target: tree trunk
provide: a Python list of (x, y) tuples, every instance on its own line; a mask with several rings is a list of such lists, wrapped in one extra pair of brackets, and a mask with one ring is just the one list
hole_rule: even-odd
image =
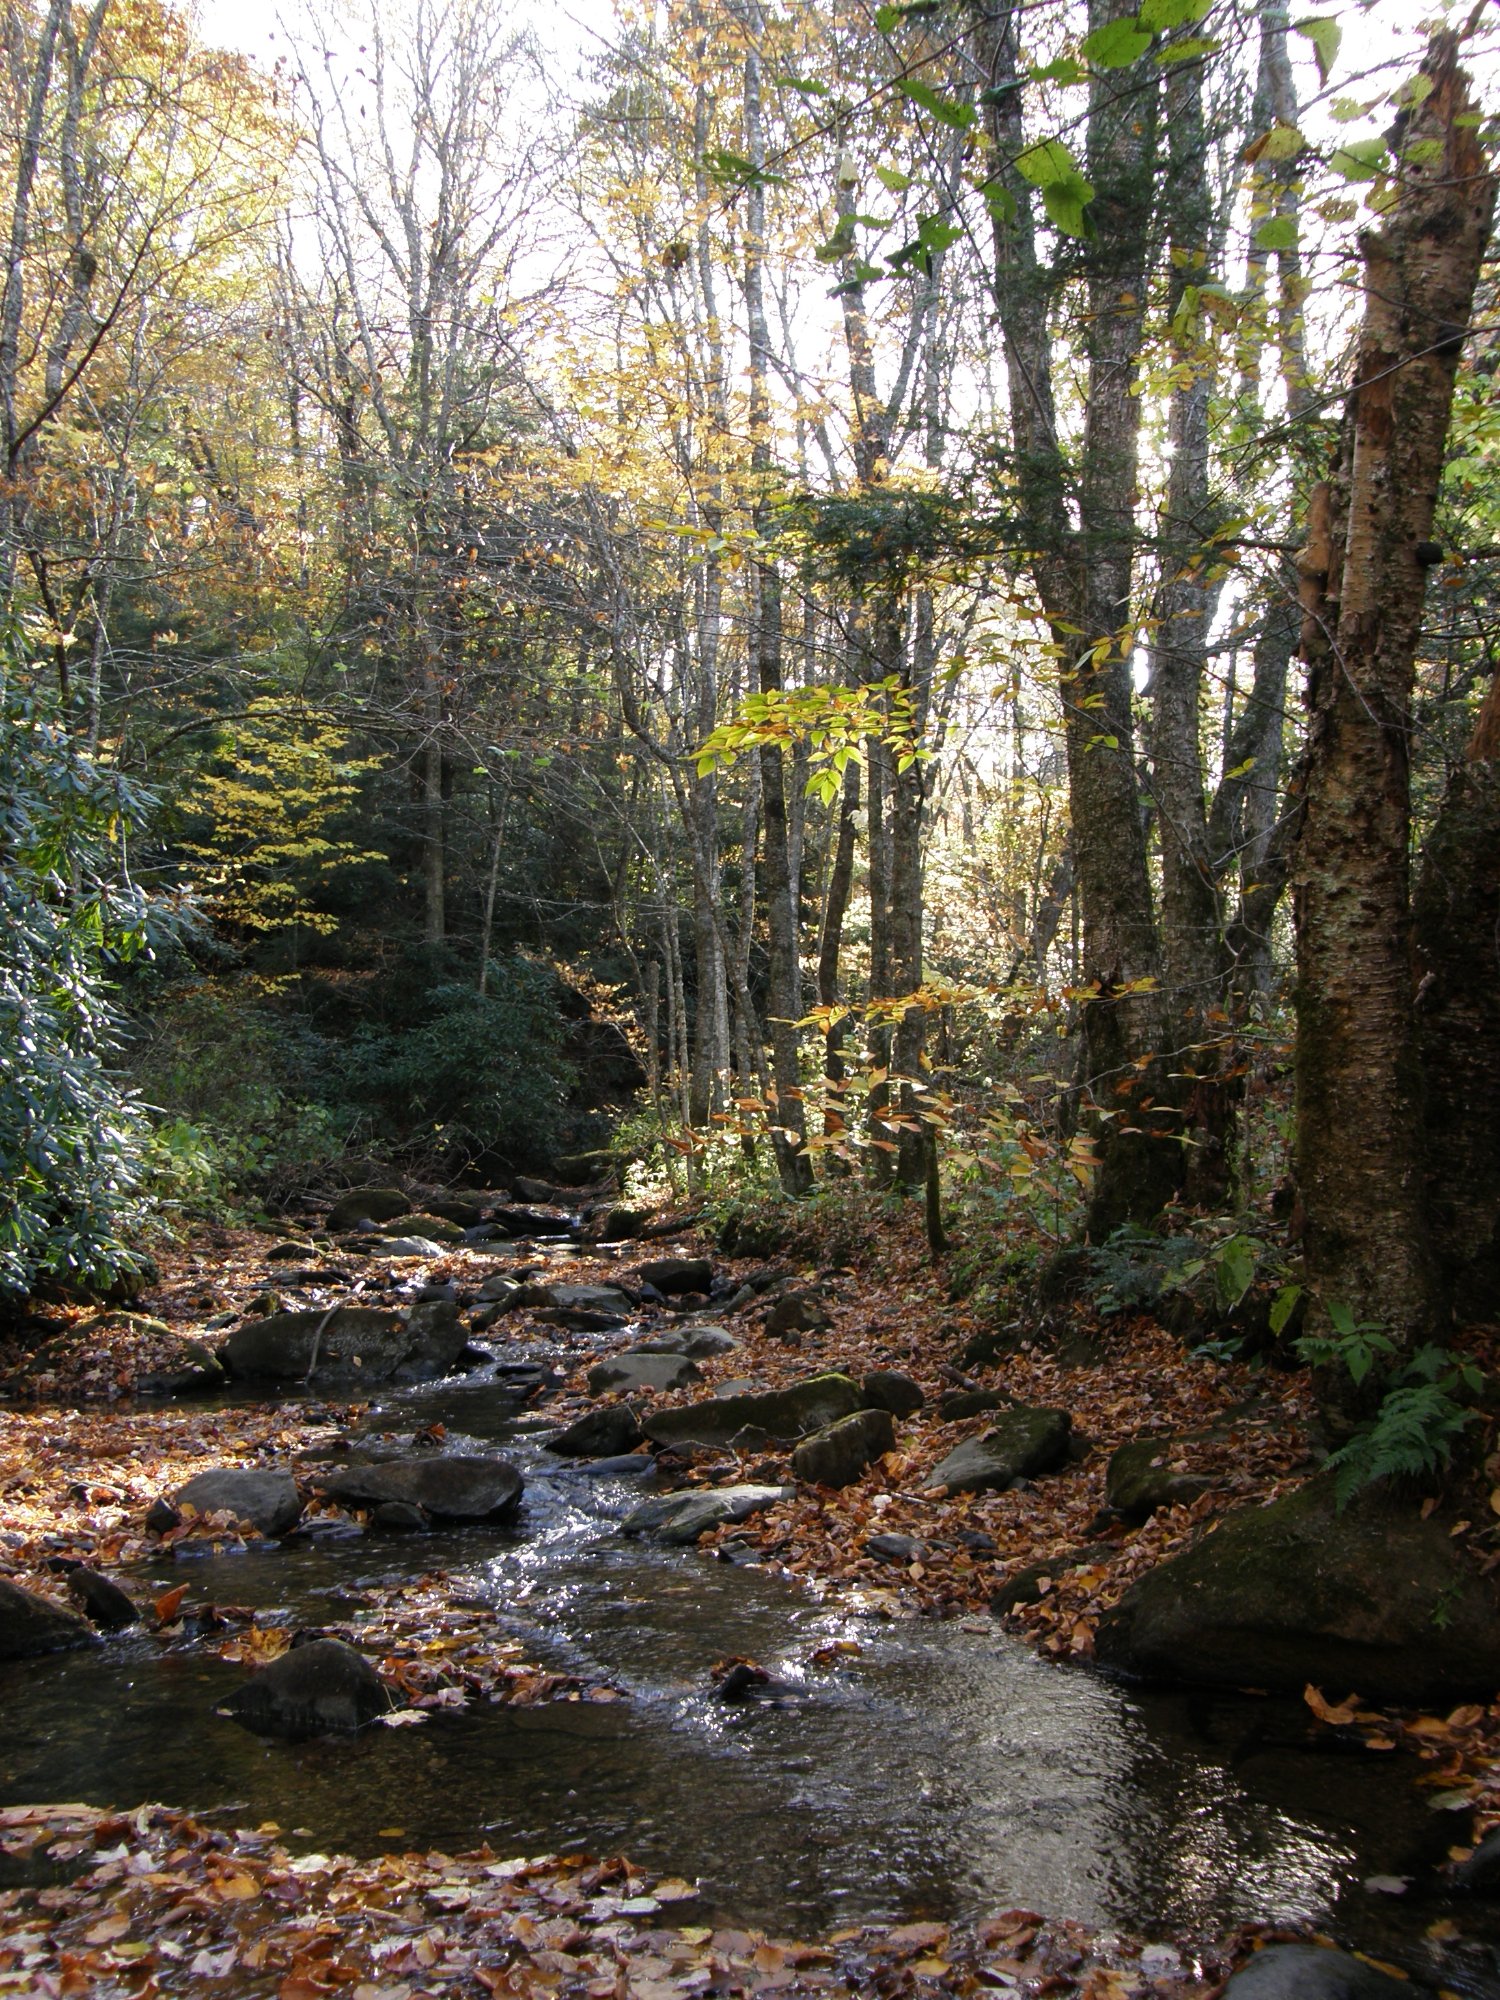
[(1424, 1098), (1427, 1176), (1434, 1254), (1444, 1302), (1462, 1322), (1489, 1322), (1500, 1314), (1500, 973), (1500, 675), (1491, 682), (1466, 758), (1453, 773), (1422, 859), (1414, 907), (1418, 965), (1417, 1034)]
[[(1409, 896), (1411, 701), (1427, 574), (1428, 541), (1443, 460), (1456, 371), (1494, 206), (1494, 182), (1473, 127), (1456, 35), (1435, 35), (1423, 69), (1433, 88), (1411, 115), (1399, 163), (1399, 196), (1384, 227), (1364, 235), (1366, 307), (1346, 432), (1347, 494), (1336, 514), (1321, 605), (1315, 599), (1318, 551), (1310, 553), (1310, 729), (1305, 813), (1293, 879), (1297, 930), (1297, 1165), (1313, 1332), (1328, 1327), (1331, 1314), (1380, 1327), (1405, 1351), (1432, 1326), (1433, 1304), (1422, 1172)], [(1359, 1389), (1345, 1370), (1329, 1368), (1323, 1385), (1326, 1413), (1336, 1430), (1360, 1418), (1379, 1398), (1373, 1370)]]

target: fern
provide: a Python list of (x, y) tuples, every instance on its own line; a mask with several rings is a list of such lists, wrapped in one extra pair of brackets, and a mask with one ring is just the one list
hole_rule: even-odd
[(1336, 1503), (1341, 1511), (1359, 1489), (1383, 1478), (1426, 1479), (1450, 1462), (1454, 1443), (1473, 1418), (1475, 1412), (1462, 1408), (1449, 1392), (1459, 1382), (1461, 1371), (1455, 1370), (1438, 1379), (1422, 1380), (1392, 1389), (1383, 1399), (1377, 1419), (1333, 1454), (1328, 1462), (1334, 1470)]

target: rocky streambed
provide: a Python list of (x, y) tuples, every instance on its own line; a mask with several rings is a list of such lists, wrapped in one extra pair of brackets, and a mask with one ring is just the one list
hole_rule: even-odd
[[(695, 1884), (701, 1920), (812, 1934), (847, 1924), (978, 1919), (1001, 1908), (1060, 1912), (1091, 1927), (1186, 1941), (1256, 1920), (1310, 1925), (1476, 1996), (1497, 1985), (1484, 1916), (1449, 1897), (1440, 1871), (1450, 1831), (1383, 1759), (1341, 1739), (1317, 1739), (1301, 1702), (1150, 1692), (1047, 1661), (988, 1617), (918, 1618), (880, 1589), (824, 1601), (752, 1562), (753, 1543), (718, 1540), (718, 1561), (691, 1546), (705, 1529), (769, 1505), (811, 1475), (842, 1484), (888, 1447), (903, 1395), (895, 1371), (851, 1406), (838, 1369), (804, 1375), (801, 1443), (787, 1454), (786, 1388), (723, 1372), (753, 1357), (703, 1309), (666, 1326), (627, 1294), (572, 1296), (554, 1279), (515, 1335), (472, 1324), (501, 1298), (457, 1300), (415, 1271), (402, 1311), (342, 1324), (326, 1304), (273, 1332), (290, 1356), (281, 1391), (356, 1382), (371, 1362), (359, 1336), (385, 1341), (384, 1381), (364, 1408), (281, 1471), (262, 1469), (265, 1538), (179, 1533), (184, 1514), (236, 1511), (225, 1488), (177, 1486), (151, 1543), (115, 1574), (137, 1604), (172, 1598), (234, 1609), (239, 1655), (129, 1626), (91, 1645), (0, 1668), (7, 1723), (0, 1801), (70, 1798), (123, 1808), (154, 1799), (283, 1831), (290, 1844), (367, 1856), (412, 1849), (627, 1853), (638, 1866)], [(439, 1606), (551, 1678), (552, 1698), (520, 1704), (484, 1697), (388, 1714), (400, 1693), (341, 1719), (371, 1727), (288, 1738), (243, 1708), (260, 1632), (299, 1633), (306, 1666), (330, 1643), (380, 1659), (392, 1603)], [(1039, 1475), (1067, 1446), (1032, 1413), (1012, 1431)], [(1005, 1423), (990, 1421), (954, 1445), (957, 1479), (1005, 1445)], [(734, 1480), (693, 1484), (695, 1456), (733, 1449)], [(553, 1411), (548, 1394), (583, 1368), (593, 1395)], [(271, 1340), (264, 1313), (238, 1327), (240, 1349)], [(264, 1376), (218, 1396), (275, 1398)], [(910, 1546), (874, 1553), (906, 1564)]]

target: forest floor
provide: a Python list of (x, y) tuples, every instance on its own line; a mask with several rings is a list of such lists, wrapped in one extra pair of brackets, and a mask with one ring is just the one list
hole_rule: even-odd
[[(367, 1860), (291, 1853), (274, 1826), (234, 1831), (162, 1806), (123, 1811), (40, 1802), (0, 1810), (0, 1842), (14, 1886), (0, 1888), (0, 1994), (225, 1993), (307, 2000), (335, 1991), (366, 2000), (491, 1993), (649, 2000), (736, 1993), (1018, 1994), (1178, 2000), (1211, 1992), (1268, 1930), (1157, 1942), (1088, 1933), (1058, 1912), (1002, 1911), (980, 1926), (864, 1927), (805, 1942), (692, 1924), (692, 1884), (650, 1881), (625, 1862), (410, 1854)], [(1088, 1661), (1097, 1620), (1138, 1575), (1189, 1541), (1214, 1514), (1294, 1485), (1314, 1464), (1311, 1391), (1306, 1373), (1194, 1356), (1150, 1319), (1085, 1315), (976, 1372), (955, 1362), (976, 1327), (931, 1266), (915, 1229), (894, 1225), (848, 1267), (780, 1260), (791, 1283), (816, 1282), (827, 1324), (783, 1342), (764, 1332), (765, 1301), (711, 1313), (742, 1345), (706, 1362), (686, 1401), (747, 1372), (772, 1387), (823, 1370), (901, 1369), (923, 1388), (924, 1408), (898, 1426), (898, 1446), (847, 1489), (810, 1488), (700, 1543), (699, 1561), (725, 1544), (863, 1612), (894, 1617), (987, 1616), (999, 1592), (1010, 1628), (1059, 1661)], [(0, 1352), (0, 1575), (61, 1602), (67, 1565), (80, 1561), (122, 1577), (164, 1544), (144, 1526), (148, 1506), (208, 1465), (283, 1463), (345, 1431), (363, 1406), (319, 1397), (268, 1405), (137, 1399), (136, 1379), (168, 1364), (207, 1319), (243, 1312), (278, 1284), (273, 1231), (201, 1227), (161, 1259), (161, 1279), (130, 1313), (56, 1312)], [(439, 1576), (425, 1596), (400, 1595), (359, 1628), (410, 1718), (467, 1701), (612, 1700), (617, 1691), (546, 1673), (443, 1601)], [(1309, 1719), (1358, 1739), (1432, 1793), (1475, 1838), (1500, 1819), (1500, 1704), (1438, 1716), (1370, 1710), (1343, 1689), (1308, 1689)], [(942, 1420), (941, 1398), (979, 1385), (1072, 1415), (1071, 1462), (1016, 1491), (949, 1496), (929, 1489), (933, 1465), (988, 1418)], [(288, 1636), (231, 1607), (197, 1604), (186, 1586), (159, 1597), (144, 1615), (164, 1646), (202, 1645), (254, 1667), (284, 1649)], [(1131, 1527), (1105, 1508), (1105, 1468), (1117, 1445), (1158, 1438), (1168, 1464), (1207, 1482), (1195, 1498)], [(497, 1264), (493, 1246), (363, 1267), (342, 1295), (366, 1302), (449, 1279), (465, 1292)], [(568, 1281), (607, 1281), (660, 1250), (708, 1256), (732, 1280), (752, 1271), (691, 1236), (568, 1260)], [(791, 1477), (786, 1460), (688, 1455), (677, 1476), (688, 1484)], [(581, 1377), (609, 1343), (595, 1343), (546, 1406), (563, 1422), (591, 1406)], [(540, 1331), (518, 1310), (482, 1336), (489, 1344)], [(234, 1537), (223, 1518), (172, 1528), (165, 1539)], [(883, 1560), (865, 1547), (874, 1533), (916, 1545)]]

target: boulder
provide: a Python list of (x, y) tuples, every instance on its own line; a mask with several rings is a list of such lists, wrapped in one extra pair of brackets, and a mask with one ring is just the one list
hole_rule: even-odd
[(431, 1526), (430, 1517), (419, 1507), (409, 1501), (394, 1500), (376, 1504), (371, 1513), (370, 1526), (382, 1532), (395, 1533), (423, 1532)]
[(1190, 1473), (1173, 1462), (1173, 1445), (1170, 1439), (1143, 1438), (1121, 1445), (1109, 1458), (1106, 1474), (1106, 1506), (1130, 1522), (1142, 1522), (1160, 1508), (1193, 1501), (1214, 1483), (1207, 1475)]
[(134, 1385), (136, 1394), (184, 1395), (198, 1393), (209, 1393), (223, 1385), (226, 1379), (225, 1369), (215, 1349), (196, 1339), (183, 1338), (176, 1341), (160, 1368), (138, 1375)]
[(625, 1316), (633, 1310), (633, 1301), (623, 1289), (606, 1283), (554, 1283), (548, 1287), (554, 1306), (577, 1310)]
[(413, 1346), (408, 1320), (400, 1313), (365, 1307), (341, 1306), (330, 1313), (313, 1309), (277, 1313), (242, 1324), (227, 1337), (222, 1357), (235, 1378), (279, 1381), (316, 1379), (370, 1382), (388, 1379)]
[(397, 1189), (373, 1187), (351, 1191), (340, 1197), (328, 1213), (327, 1227), (336, 1234), (354, 1229), (362, 1222), (384, 1223), (412, 1212), (411, 1200)]
[(485, 1219), (485, 1212), (482, 1206), (475, 1202), (455, 1197), (430, 1198), (423, 1205), (423, 1212), (438, 1217), (464, 1231), (483, 1226)]
[(1012, 1399), (1003, 1392), (995, 1389), (952, 1391), (939, 1398), (938, 1417), (944, 1422), (956, 1422), (1010, 1407)]
[(117, 1583), (86, 1566), (79, 1566), (67, 1574), (66, 1583), (70, 1595), (74, 1597), (91, 1623), (101, 1629), (111, 1631), (122, 1630), (139, 1621), (140, 1613), (133, 1601)]
[(1233, 1512), (1187, 1550), (1144, 1575), (1099, 1623), (1095, 1651), (1101, 1664), (1132, 1676), (1162, 1681), (1300, 1692), (1311, 1681), (1333, 1696), (1356, 1692), (1369, 1701), (1415, 1706), (1472, 1696), (1490, 1699), (1500, 1678), (1500, 1603), (1438, 1514), (1424, 1521), (1415, 1508), (1368, 1487), (1339, 1512), (1332, 1476), (1324, 1474), (1271, 1504)]
[(430, 1380), (448, 1373), (456, 1366), (467, 1343), (467, 1332), (460, 1320), (457, 1304), (449, 1298), (431, 1298), (418, 1301), (409, 1312), (407, 1326), (410, 1344), (406, 1355), (398, 1366), (398, 1373), (404, 1379)]
[(895, 1447), (894, 1419), (886, 1409), (863, 1409), (805, 1438), (792, 1453), (792, 1469), (798, 1479), (809, 1484), (838, 1488), (854, 1484), (874, 1461)]
[(443, 1255), (443, 1245), (429, 1238), (402, 1235), (390, 1237), (375, 1237), (368, 1245), (369, 1254), (376, 1257), (395, 1259), (414, 1258), (433, 1259)]
[(650, 1218), (647, 1213), (616, 1206), (605, 1213), (591, 1232), (600, 1244), (613, 1244), (634, 1240), (640, 1236)]
[(821, 1332), (831, 1326), (831, 1319), (820, 1296), (812, 1290), (786, 1291), (774, 1303), (763, 1324), (763, 1332), (767, 1337), (781, 1339), (806, 1332)]
[(523, 1491), (522, 1476), (510, 1460), (499, 1457), (452, 1454), (429, 1454), (372, 1465), (349, 1467), (326, 1475), (321, 1482), (321, 1492), (340, 1505), (374, 1509), (388, 1502), (405, 1502), (438, 1521), (507, 1521), (517, 1513)]
[(564, 1237), (571, 1233), (571, 1225), (567, 1218), (550, 1214), (538, 1209), (514, 1206), (500, 1206), (492, 1210), (488, 1220), (492, 1226), (497, 1225), (513, 1237), (550, 1238)]
[(720, 1396), (684, 1407), (651, 1413), (643, 1421), (643, 1429), (654, 1444), (670, 1446), (683, 1443), (759, 1451), (778, 1444), (792, 1444), (856, 1412), (862, 1405), (862, 1391), (850, 1377), (833, 1372), (812, 1376), (781, 1390)]
[(216, 1712), (259, 1734), (294, 1740), (335, 1733), (352, 1733), (370, 1724), (399, 1705), (367, 1660), (351, 1646), (331, 1638), (294, 1646), (217, 1706)]
[(20, 1660), (91, 1644), (95, 1637), (85, 1620), (70, 1610), (54, 1604), (8, 1581), (0, 1578), (0, 1660)]
[(1220, 2000), (1411, 2000), (1419, 1991), (1410, 1981), (1336, 1948), (1299, 1944), (1279, 1944), (1258, 1951), (1224, 1986)]
[(628, 1394), (642, 1391), (669, 1392), (699, 1380), (701, 1371), (686, 1355), (627, 1350), (590, 1368), (587, 1378), (588, 1391), (593, 1396), (615, 1391)]
[(478, 1297), (481, 1302), (511, 1302), (522, 1287), (509, 1272), (497, 1271), (487, 1276), (479, 1288)]
[(201, 1472), (172, 1494), (170, 1503), (179, 1511), (190, 1505), (200, 1517), (221, 1512), (273, 1539), (293, 1528), (302, 1513), (302, 1502), (291, 1472), (284, 1468), (219, 1468)]
[[(1035, 1562), (1011, 1573), (991, 1595), (988, 1608), (997, 1616), (1006, 1616), (1019, 1607), (1040, 1602), (1044, 1594), (1043, 1586), (1080, 1569), (1106, 1561), (1117, 1552), (1117, 1544), (1105, 1542), (1083, 1546), (1048, 1559)], [(991, 1539), (991, 1553), (995, 1546)]]
[(1067, 1457), (1071, 1418), (1066, 1411), (1018, 1406), (999, 1415), (997, 1422), (982, 1434), (957, 1446), (930, 1473), (927, 1486), (949, 1492), (998, 1490), (1012, 1485), (1017, 1479), (1056, 1469)]
[(520, 1200), (528, 1203), (549, 1204), (555, 1200), (556, 1192), (551, 1183), (528, 1177), (518, 1177), (512, 1183), (513, 1191)]
[(861, 1386), (866, 1408), (888, 1411), (895, 1418), (905, 1418), (914, 1415), (923, 1405), (925, 1399), (921, 1387), (910, 1375), (901, 1371), (882, 1369), (865, 1374)]
[(412, 1237), (449, 1245), (462, 1242), (463, 1227), (435, 1213), (422, 1211), (404, 1215), (397, 1220), (379, 1225), (379, 1233), (387, 1237)]
[(717, 1325), (703, 1325), (695, 1327), (683, 1336), (683, 1351), (693, 1359), (705, 1359), (736, 1351), (743, 1344), (726, 1329)]
[(779, 1486), (741, 1485), (714, 1489), (691, 1489), (649, 1498), (630, 1511), (621, 1524), (623, 1534), (648, 1536), (671, 1545), (690, 1545), (713, 1528), (727, 1522), (739, 1522), (758, 1511), (794, 1494), (796, 1488)]
[(545, 1443), (544, 1448), (560, 1456), (587, 1459), (606, 1458), (632, 1453), (645, 1440), (634, 1410), (627, 1403), (618, 1403), (585, 1414)]
[(636, 1267), (631, 1274), (635, 1282), (652, 1287), (665, 1297), (691, 1293), (708, 1293), (713, 1280), (713, 1267), (708, 1259), (664, 1258), (644, 1263)]

